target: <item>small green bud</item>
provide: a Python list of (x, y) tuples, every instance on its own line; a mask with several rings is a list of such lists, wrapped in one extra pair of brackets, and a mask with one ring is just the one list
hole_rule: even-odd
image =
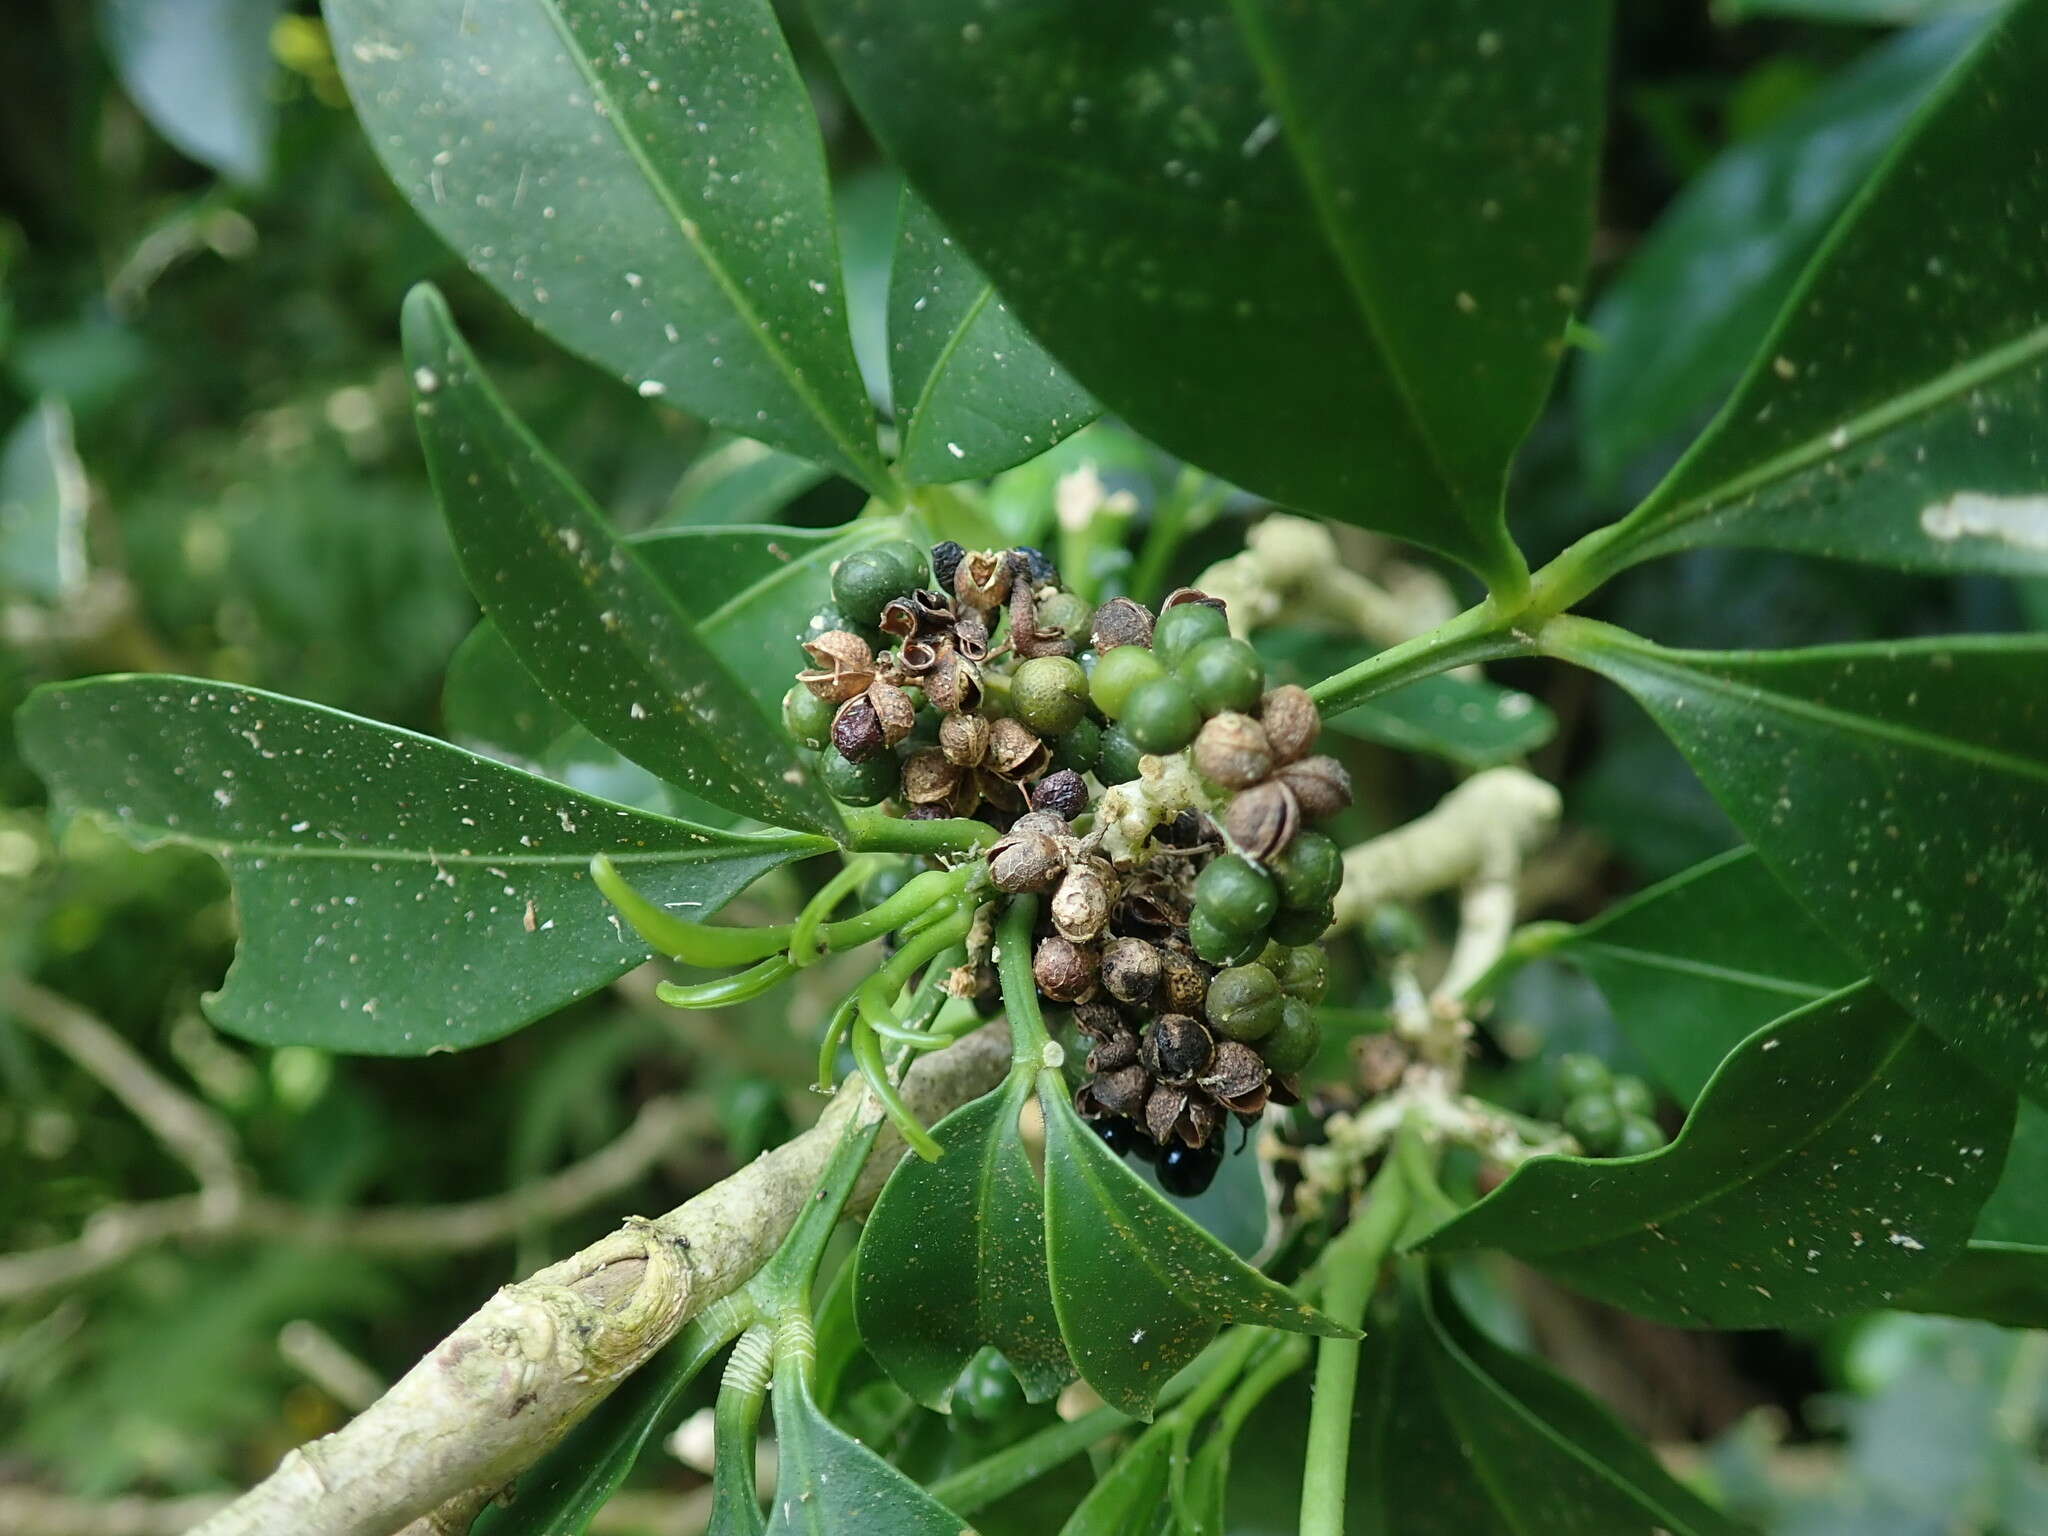
[(1595, 1156), (1612, 1156), (1619, 1146), (1623, 1120), (1611, 1097), (1605, 1094), (1591, 1094), (1573, 1100), (1564, 1113), (1563, 1124), (1587, 1152)]
[(1011, 709), (1016, 718), (1042, 736), (1059, 736), (1074, 728), (1086, 715), (1089, 704), (1089, 681), (1079, 664), (1069, 657), (1043, 656), (1022, 662), (1011, 677)]
[(1558, 1088), (1566, 1100), (1605, 1093), (1613, 1086), (1613, 1078), (1605, 1062), (1595, 1056), (1573, 1052), (1558, 1059), (1555, 1071)]
[(1624, 1114), (1615, 1145), (1615, 1156), (1635, 1156), (1659, 1150), (1668, 1143), (1660, 1126), (1646, 1115)]
[(788, 733), (801, 745), (816, 751), (829, 744), (831, 727), (837, 709), (833, 703), (812, 693), (807, 687), (799, 684), (789, 689), (782, 701), (783, 720)]
[(1184, 684), (1171, 677), (1162, 677), (1139, 684), (1126, 698), (1120, 723), (1133, 741), (1146, 752), (1160, 754), (1176, 752), (1189, 745), (1202, 725), (1202, 717)]
[(1301, 999), (1290, 997), (1283, 1000), (1280, 1023), (1259, 1045), (1260, 1053), (1272, 1072), (1283, 1075), (1301, 1071), (1314, 1059), (1321, 1046), (1321, 1028), (1311, 1008)]
[(1165, 668), (1145, 646), (1122, 645), (1099, 655), (1090, 680), (1092, 702), (1104, 716), (1112, 720), (1120, 719), (1132, 694), (1140, 685), (1165, 677)]
[(1126, 783), (1139, 779), (1143, 752), (1119, 724), (1102, 731), (1095, 775), (1106, 786)]
[(1278, 888), (1283, 908), (1316, 909), (1334, 900), (1342, 883), (1343, 875), (1342, 851), (1334, 840), (1320, 832), (1306, 830), (1298, 833), (1285, 849), (1271, 860), (1269, 866)]
[(1311, 1004), (1320, 1001), (1327, 987), (1327, 966), (1321, 951), (1307, 946), (1281, 947), (1276, 956), (1267, 961), (1284, 993)]
[(819, 755), (819, 776), (828, 792), (837, 800), (845, 804), (864, 807), (877, 805), (894, 793), (900, 784), (900, 763), (891, 752), (879, 752), (858, 763), (851, 762), (835, 750), (828, 749)]
[(1272, 937), (1279, 943), (1292, 947), (1313, 945), (1322, 939), (1335, 922), (1334, 904), (1326, 903), (1318, 908), (1285, 908), (1276, 915), (1271, 926)]
[(1283, 999), (1279, 983), (1271, 971), (1256, 963), (1232, 966), (1217, 973), (1207, 988), (1205, 1011), (1211, 1025), (1227, 1038), (1248, 1042), (1258, 1041), (1273, 1031), (1281, 1021)]
[(1624, 1116), (1637, 1116), (1648, 1118), (1654, 1115), (1656, 1100), (1653, 1090), (1641, 1078), (1630, 1075), (1618, 1075), (1613, 1080), (1611, 1094), (1618, 1108)]
[(1186, 602), (1164, 609), (1156, 619), (1151, 648), (1169, 668), (1194, 648), (1209, 640), (1228, 637), (1229, 630), (1227, 617), (1222, 610), (1201, 602)]
[(1199, 907), (1192, 914), (1188, 923), (1189, 940), (1198, 958), (1210, 964), (1224, 966), (1243, 964), (1256, 956), (1264, 946), (1265, 938), (1263, 930), (1248, 934), (1225, 929)]
[(1204, 715), (1230, 710), (1257, 714), (1265, 686), (1265, 671), (1263, 663), (1248, 642), (1227, 638), (1209, 639), (1182, 654), (1175, 669)]
[(1268, 927), (1279, 907), (1273, 880), (1243, 857), (1228, 853), (1212, 861), (1197, 878), (1195, 889), (1196, 912), (1206, 913), (1210, 921), (1229, 932), (1247, 937)]
[(1072, 728), (1050, 742), (1054, 770), (1066, 769), (1083, 774), (1095, 771), (1098, 766), (1105, 732), (1094, 720), (1083, 715)]

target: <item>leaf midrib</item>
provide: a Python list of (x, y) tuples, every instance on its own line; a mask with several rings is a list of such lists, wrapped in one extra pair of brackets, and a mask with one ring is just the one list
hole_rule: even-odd
[(375, 862), (464, 867), (587, 868), (593, 851), (603, 851), (615, 865), (639, 865), (716, 862), (785, 852), (799, 853), (814, 845), (817, 852), (834, 846), (830, 840), (797, 833), (803, 841), (767, 841), (722, 847), (629, 851), (589, 848), (580, 852), (560, 854), (489, 854), (442, 852), (412, 848), (325, 848), (296, 844), (210, 838), (170, 829), (155, 829), (122, 822), (124, 833), (146, 848), (167, 845), (192, 847), (228, 862), (253, 858), (326, 862)]
[(825, 408), (815, 391), (774, 339), (774, 334), (700, 235), (699, 222), (687, 213), (642, 147), (627, 130), (629, 119), (623, 105), (597, 74), (580, 41), (562, 13), (558, 0), (536, 0), (563, 42), (568, 57), (597, 100), (605, 103), (604, 118), (683, 238), (743, 322), (746, 334), (770, 361), (793, 394), (852, 464), (872, 478), (871, 489), (886, 487), (890, 477), (878, 456), (871, 460)]
[(907, 462), (912, 458), (914, 445), (922, 445), (926, 410), (955, 354), (964, 343), (966, 335), (978, 319), (995, 292), (993, 281), (984, 279), (981, 289), (967, 306), (928, 371), (910, 415), (899, 458)]
[(1603, 941), (1582, 940), (1566, 945), (1567, 949), (1606, 955), (1630, 965), (1703, 979), (1722, 981), (1781, 996), (1816, 1001), (1838, 991), (1840, 987), (1806, 983), (1786, 978)]

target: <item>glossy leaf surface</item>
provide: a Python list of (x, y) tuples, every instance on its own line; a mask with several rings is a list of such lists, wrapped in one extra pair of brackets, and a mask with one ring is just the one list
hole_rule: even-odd
[(1577, 362), (1574, 393), (1582, 448), (1592, 477), (1603, 481), (1698, 422), (1726, 395), (1762, 346), (1784, 301), (1840, 211), (1979, 28), (1970, 22), (1915, 30), (1872, 50), (1755, 135), (1738, 141), (1686, 185), (1600, 298), (1589, 321), (1601, 344)]
[(842, 1536), (854, 1532), (886, 1533), (890, 1536), (968, 1536), (962, 1521), (894, 1467), (831, 1422), (818, 1408), (808, 1388), (790, 1365), (780, 1364), (772, 1399), (778, 1457), (776, 1490), (767, 1529), (771, 1536)]
[(1965, 1252), (1929, 1284), (1914, 1290), (1898, 1303), (1903, 1308), (1985, 1319), (2008, 1327), (2048, 1328), (2048, 1111), (2023, 1100), (2001, 1178), (1981, 1211)]
[(1043, 1194), (1018, 1128), (1018, 1115), (1030, 1097), (1031, 1082), (1021, 1077), (950, 1114), (932, 1130), (947, 1155), (935, 1162), (907, 1156), (892, 1174), (861, 1235), (856, 1283), (856, 1314), (865, 1347), (904, 1390), (926, 1406), (943, 1407), (962, 1370), (980, 1349), (991, 1344), (1002, 1352), (1033, 1402), (1051, 1397), (1074, 1376), (1060, 1338), (1047, 1271)]
[(403, 194), (465, 261), (542, 331), (653, 396), (883, 489), (889, 483), (875, 445), (871, 411), (853, 358), (823, 153), (808, 96), (767, 0), (703, 0), (686, 7), (627, 0), (326, 0), (337, 60), (369, 139)]
[(2048, 571), (2048, 451), (2036, 426), (2048, 401), (2048, 163), (2039, 152), (2048, 131), (2048, 98), (2036, 88), (2040, 60), (2048, 50), (2048, 0), (2020, 0), (1937, 90), (1901, 147), (1849, 209), (1807, 272), (1742, 384), (1712, 427), (1598, 555), (1605, 570), (1676, 549), (1715, 544), (1760, 545), (1917, 569)]
[(98, 0), (100, 32), (124, 88), (152, 126), (181, 152), (229, 178), (245, 183), (261, 182), (269, 168), (275, 113), (272, 85), (277, 68), (271, 49), (271, 31), (285, 5), (282, 0)]
[(403, 327), (421, 437), (457, 554), (473, 593), (525, 667), (555, 703), (623, 755), (695, 794), (773, 825), (834, 829), (838, 813), (777, 720), (702, 637), (693, 618), (507, 408), (460, 339), (438, 294), (420, 287), (407, 300)]
[(1501, 1248), (1596, 1299), (1681, 1327), (1796, 1327), (1890, 1300), (1930, 1280), (1963, 1249), (1978, 1207), (1993, 1188), (2012, 1126), (2013, 1101), (1866, 983), (1761, 1029), (1727, 1060), (1699, 1099), (1678, 1138), (1664, 1150), (1628, 1159), (1538, 1158), (1425, 1240), (1432, 1250)]
[(1865, 970), (1841, 952), (1749, 849), (1724, 854), (1612, 906), (1575, 930), (1559, 950), (1597, 982), (1622, 1028), (1656, 1069), (1660, 1081), (1684, 1103), (1692, 1102), (1728, 1053), (1771, 1020), (1861, 979)]
[(1106, 1402), (1135, 1417), (1149, 1418), (1156, 1398), (1169, 1379), (1198, 1354), (1222, 1324), (1247, 1322), (1314, 1334), (1343, 1333), (1336, 1325), (1249, 1266), (1142, 1182), (1075, 1112), (1056, 1074), (1042, 1083), (1039, 1097), (1046, 1121), (1046, 1245), (1053, 1297), (1063, 1338), (1078, 1373)]
[(659, 522), (665, 526), (775, 523), (792, 500), (826, 481), (830, 473), (819, 465), (742, 436), (724, 441), (695, 460), (677, 486)]
[(1668, 652), (1599, 625), (1555, 625), (1558, 652), (1600, 671), (1632, 693), (1688, 757), (1694, 769), (1783, 883), (1838, 941), (1935, 1032), (1958, 1045), (1993, 1078), (2039, 1098), (2048, 1092), (2048, 1056), (2038, 1046), (2044, 975), (2048, 975), (2048, 927), (2039, 918), (2048, 865), (2048, 639), (1979, 637), (1763, 653)]
[(222, 1027), (255, 1041), (404, 1056), (484, 1043), (587, 994), (650, 957), (646, 946), (617, 923), (586, 877), (590, 855), (605, 851), (651, 899), (704, 916), (764, 872), (828, 844), (796, 833), (753, 838), (717, 833), (594, 799), (429, 738), (249, 688), (176, 678), (114, 677), (43, 688), (18, 715), (21, 744), (64, 814), (92, 812), (140, 846), (179, 842), (219, 857), (232, 877), (243, 932), (235, 963), (208, 1011)]
[(900, 438), (898, 467), (914, 485), (985, 477), (1037, 455), (1099, 415), (1100, 408), (1024, 330), (987, 279), (915, 194), (904, 192), (889, 294), (890, 371)]
[(40, 402), (21, 418), (0, 446), (0, 592), (53, 605), (75, 592), (86, 578), (85, 526), (91, 492), (76, 450), (71, 413), (62, 400), (53, 397)]
[(812, 0), (822, 33), (864, 114), (917, 188), (1026, 325), (1100, 402), (1170, 450), (1277, 501), (1412, 537), (1487, 572), (1516, 569), (1499, 513), (1504, 469), (1547, 392), (1587, 251), (1602, 105), (1607, 6), (1590, 0), (1535, 7), (1506, 0), (1406, 0), (1375, 6), (1219, 0), (1142, 12), (1057, 0), (990, 8), (974, 0), (902, 8), (879, 0)]

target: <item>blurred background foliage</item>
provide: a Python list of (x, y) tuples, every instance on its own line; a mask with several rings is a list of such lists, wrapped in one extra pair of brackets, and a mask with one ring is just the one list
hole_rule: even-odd
[[(519, 410), (620, 520), (837, 522), (859, 509), (854, 488), (644, 401), (543, 342), (462, 271), (383, 179), (352, 118), (314, 8), (272, 0), (15, 0), (0, 87), (0, 708), (40, 681), (109, 670), (168, 670), (251, 683), (429, 732), (441, 731), (440, 673), (475, 617), (444, 539), (409, 423), (394, 323), (408, 284), (437, 280)], [(499, 1284), (596, 1235), (626, 1211), (663, 1209), (804, 1123), (814, 997), (706, 1016), (655, 1010), (631, 983), (465, 1058), (391, 1062), (256, 1048), (215, 1033), (198, 1008), (230, 960), (234, 922), (218, 871), (190, 853), (139, 853), (85, 824), (53, 843), (34, 779), (0, 738), (0, 1254), (61, 1245), (108, 1212), (189, 1193), (190, 1175), (105, 1088), (25, 1019), (23, 981), (74, 1000), (230, 1125), (263, 1190), (306, 1210), (439, 1206), (521, 1189), (611, 1143), (650, 1100), (680, 1094), (695, 1126), (626, 1190), (556, 1222), (525, 1221), (461, 1251), (375, 1251), (270, 1239), (159, 1245), (79, 1283), (0, 1301), (0, 1484), (87, 1499), (218, 1494), (261, 1476), (288, 1446), (332, 1428)], [(1518, 470), (1516, 532), (1539, 561), (1646, 489), (1717, 402), (1834, 213), (1986, 8), (1949, 0), (1638, 0), (1621, 8), (1603, 210), (1580, 350)], [(2041, 1449), (2048, 1338), (1925, 1318), (1876, 1317), (1804, 1337), (1695, 1338), (1624, 1319), (1507, 1271), (1467, 1275), (1480, 1313), (1599, 1391), (1674, 1458), (1772, 1530), (1802, 1535), (2048, 1531)], [(1714, 550), (1656, 564), (1617, 586), (1606, 613), (1671, 644), (1761, 646), (2042, 623), (2048, 595), (2008, 581), (1919, 579), (1771, 554)], [(1732, 844), (1732, 834), (1675, 754), (1626, 700), (1581, 675), (1527, 662), (1498, 672), (1554, 709), (1560, 728), (1534, 763), (1566, 788), (1572, 826), (1550, 912), (1571, 919)], [(861, 359), (875, 381), (896, 194), (795, 10), (786, 16), (829, 136)], [(1596, 991), (1563, 969), (1535, 967), (1507, 1004), (1498, 1036), (1512, 1058), (1622, 1047)], [(1358, 834), (1415, 813), (1451, 783), (1444, 766), (1357, 743)], [(1144, 520), (1179, 468), (1108, 423), (1062, 446), (1061, 468), (1092, 461)], [(1176, 580), (1231, 551), (1254, 504), (1228, 498), (1177, 552)], [(1007, 476), (1000, 501), (1044, 508), (1054, 476), (1043, 464)], [(682, 1496), (702, 1478), (665, 1456), (640, 1481)]]

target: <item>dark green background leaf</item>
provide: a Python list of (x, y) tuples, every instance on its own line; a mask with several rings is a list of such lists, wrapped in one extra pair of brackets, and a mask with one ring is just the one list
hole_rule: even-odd
[(15, 424), (0, 447), (0, 594), (25, 596), (46, 604), (55, 604), (74, 594), (87, 578), (85, 537), (90, 488), (76, 450), (71, 413), (60, 398), (41, 400)]
[(812, 0), (826, 40), (861, 110), (915, 185), (1025, 323), (1100, 401), (1166, 447), (1258, 493), (1309, 510), (1390, 530), (1496, 573), (1517, 568), (1499, 516), (1504, 469), (1547, 392), (1586, 256), (1601, 117), (1608, 10), (1599, 0), (1532, 6), (1513, 0), (1404, 0), (1375, 6), (1222, 0), (1143, 11), (1056, 0), (991, 7), (969, 0), (902, 7), (873, 0)]
[(905, 189), (889, 296), (890, 368), (900, 440), (897, 463), (915, 485), (985, 477), (1037, 455), (1096, 417), (1101, 409), (1024, 330), (987, 279), (920, 200)]
[(829, 466), (879, 491), (890, 483), (875, 446), (871, 410), (853, 358), (824, 158), (808, 96), (767, 0), (706, 0), (684, 11), (642, 0), (504, 0), (472, 19), (469, 0), (325, 0), (337, 58), (368, 137), (395, 182), (431, 226), (537, 327), (652, 396)]
[(1927, 1280), (1963, 1249), (1977, 1211), (1996, 1181), (2013, 1122), (2013, 1103), (1867, 982), (1791, 1014), (1753, 1036), (1723, 1064), (1670, 1147), (1633, 1159), (1538, 1158), (1522, 1166), (1497, 1190), (1423, 1240), (1433, 1250), (1501, 1248), (1586, 1294), (1660, 1321), (1694, 1328), (1796, 1327), (1890, 1301)]
[(272, 32), (285, 0), (98, 0), (100, 33), (125, 89), (153, 127), (182, 152), (227, 177), (247, 184), (261, 181), (269, 169), (274, 123)]
[(1964, 1049), (1995, 1081), (2048, 1095), (2048, 1054), (2040, 1049), (2044, 975), (2048, 977), (2048, 927), (2041, 920), (2048, 870), (2048, 637), (1977, 637), (1762, 653), (1668, 652), (1604, 626), (1565, 620), (1547, 632), (1546, 645), (1623, 685), (1656, 718), (1773, 871), (1819, 921), (1929, 1027)]
[(111, 677), (41, 689), (17, 716), (22, 747), (63, 813), (94, 812), (138, 844), (183, 843), (221, 858), (233, 880), (244, 932), (235, 963), (208, 1011), (223, 1028), (252, 1039), (377, 1054), (412, 1055), (485, 1043), (585, 995), (648, 958), (648, 948), (618, 923), (586, 877), (590, 855), (606, 851), (651, 899), (705, 916), (770, 868), (830, 845), (798, 833), (749, 838), (721, 834), (596, 800), (434, 740), (258, 690), (177, 678)]
[(695, 794), (773, 825), (835, 829), (838, 813), (780, 724), (701, 636), (688, 613), (505, 406), (457, 333), (438, 294), (422, 286), (407, 299), (403, 326), (421, 437), (458, 557), (482, 608), (552, 700), (625, 756)]

